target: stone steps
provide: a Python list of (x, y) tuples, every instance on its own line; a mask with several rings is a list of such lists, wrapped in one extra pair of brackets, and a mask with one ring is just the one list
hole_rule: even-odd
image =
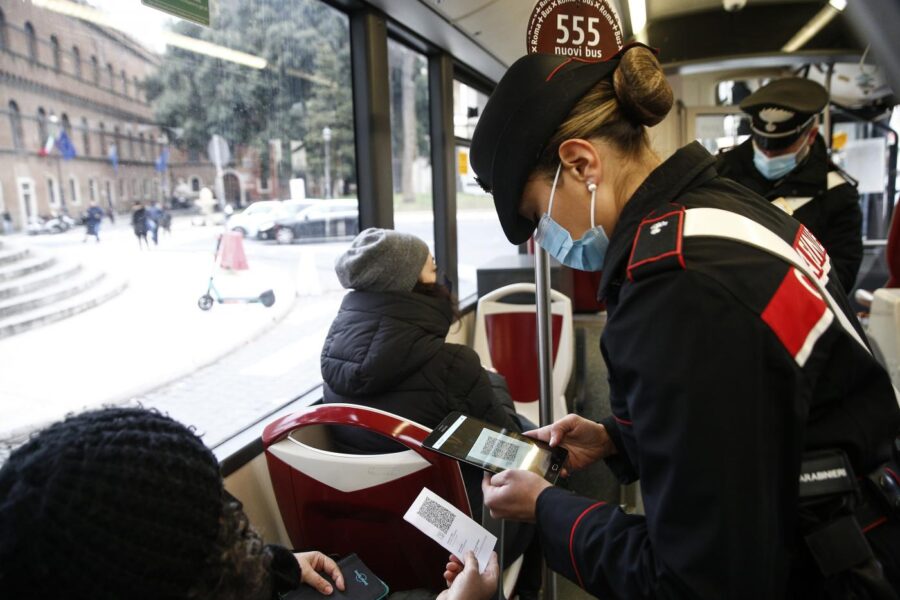
[(101, 277), (97, 283), (83, 290), (60, 301), (6, 317), (0, 318), (0, 339), (14, 335), (76, 315), (95, 307), (111, 299), (123, 291), (127, 286), (127, 280), (113, 277)]
[(0, 267), (0, 283), (10, 281), (48, 268), (56, 262), (55, 258), (51, 256), (30, 256), (25, 258)]
[(58, 260), (52, 255), (0, 242), (0, 338), (12, 336), (84, 312), (116, 296), (127, 286), (127, 279), (110, 277), (97, 269), (87, 268), (69, 260)]
[(0, 266), (10, 264), (25, 259), (29, 254), (29, 249), (10, 249), (4, 250), (2, 246), (0, 246)]
[(27, 312), (65, 300), (80, 293), (101, 282), (105, 275), (101, 272), (81, 269), (55, 283), (41, 287), (34, 292), (19, 294), (0, 300), (0, 319)]

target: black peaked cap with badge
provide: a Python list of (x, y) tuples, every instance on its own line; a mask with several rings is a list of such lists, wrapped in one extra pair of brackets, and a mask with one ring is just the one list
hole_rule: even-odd
[(480, 117), (473, 135), (470, 151), (470, 162), (483, 189), (493, 195), (496, 210), (505, 234), (512, 244), (522, 244), (530, 238), (537, 224), (517, 212), (529, 176), (537, 164), (548, 142), (581, 98), (596, 84), (613, 73), (626, 46), (607, 61), (591, 62), (549, 54), (530, 54), (518, 59), (506, 72), (490, 97)]
[(754, 140), (762, 150), (781, 150), (793, 144), (812, 124), (815, 118), (827, 105), (829, 97), (824, 87), (817, 83), (808, 79), (793, 77), (772, 81), (747, 97), (740, 103), (740, 108), (752, 118), (751, 126)]

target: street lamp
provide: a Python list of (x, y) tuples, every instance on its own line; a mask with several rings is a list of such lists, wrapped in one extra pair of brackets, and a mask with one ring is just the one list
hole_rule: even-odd
[(322, 134), (324, 143), (324, 167), (325, 189), (325, 198), (331, 198), (331, 188), (330, 165), (330, 143), (332, 136), (332, 130), (327, 126), (323, 128)]

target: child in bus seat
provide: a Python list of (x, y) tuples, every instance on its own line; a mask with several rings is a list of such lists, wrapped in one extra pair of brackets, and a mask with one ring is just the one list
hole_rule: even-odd
[[(22, 600), (62, 597), (72, 600), (274, 600), (305, 583), (330, 596), (334, 587), (319, 574), (328, 574), (339, 589), (344, 589), (344, 579), (334, 560), (317, 551), (293, 553), (285, 548), (264, 544), (245, 516), (240, 503), (226, 492), (215, 456), (190, 429), (161, 414), (138, 408), (110, 408), (74, 415), (41, 431), (12, 453), (0, 470), (0, 598)], [(489, 599), (496, 588), (499, 569), (494, 557), (482, 576), (473, 557), (467, 557), (461, 576), (459, 562), (452, 559), (445, 576), (451, 584), (438, 600)]]

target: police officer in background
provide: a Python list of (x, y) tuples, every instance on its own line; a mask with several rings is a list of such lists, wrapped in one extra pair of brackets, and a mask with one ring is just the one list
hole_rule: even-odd
[(818, 116), (828, 103), (828, 93), (820, 84), (806, 79), (792, 77), (773, 81), (747, 97), (740, 103), (740, 108), (751, 117), (752, 138), (718, 157), (717, 169), (720, 175), (730, 178), (747, 187), (783, 209), (808, 228), (827, 250), (844, 290), (849, 293), (854, 286), (863, 253), (861, 234), (862, 215), (855, 185), (830, 161), (823, 138), (818, 134)]

